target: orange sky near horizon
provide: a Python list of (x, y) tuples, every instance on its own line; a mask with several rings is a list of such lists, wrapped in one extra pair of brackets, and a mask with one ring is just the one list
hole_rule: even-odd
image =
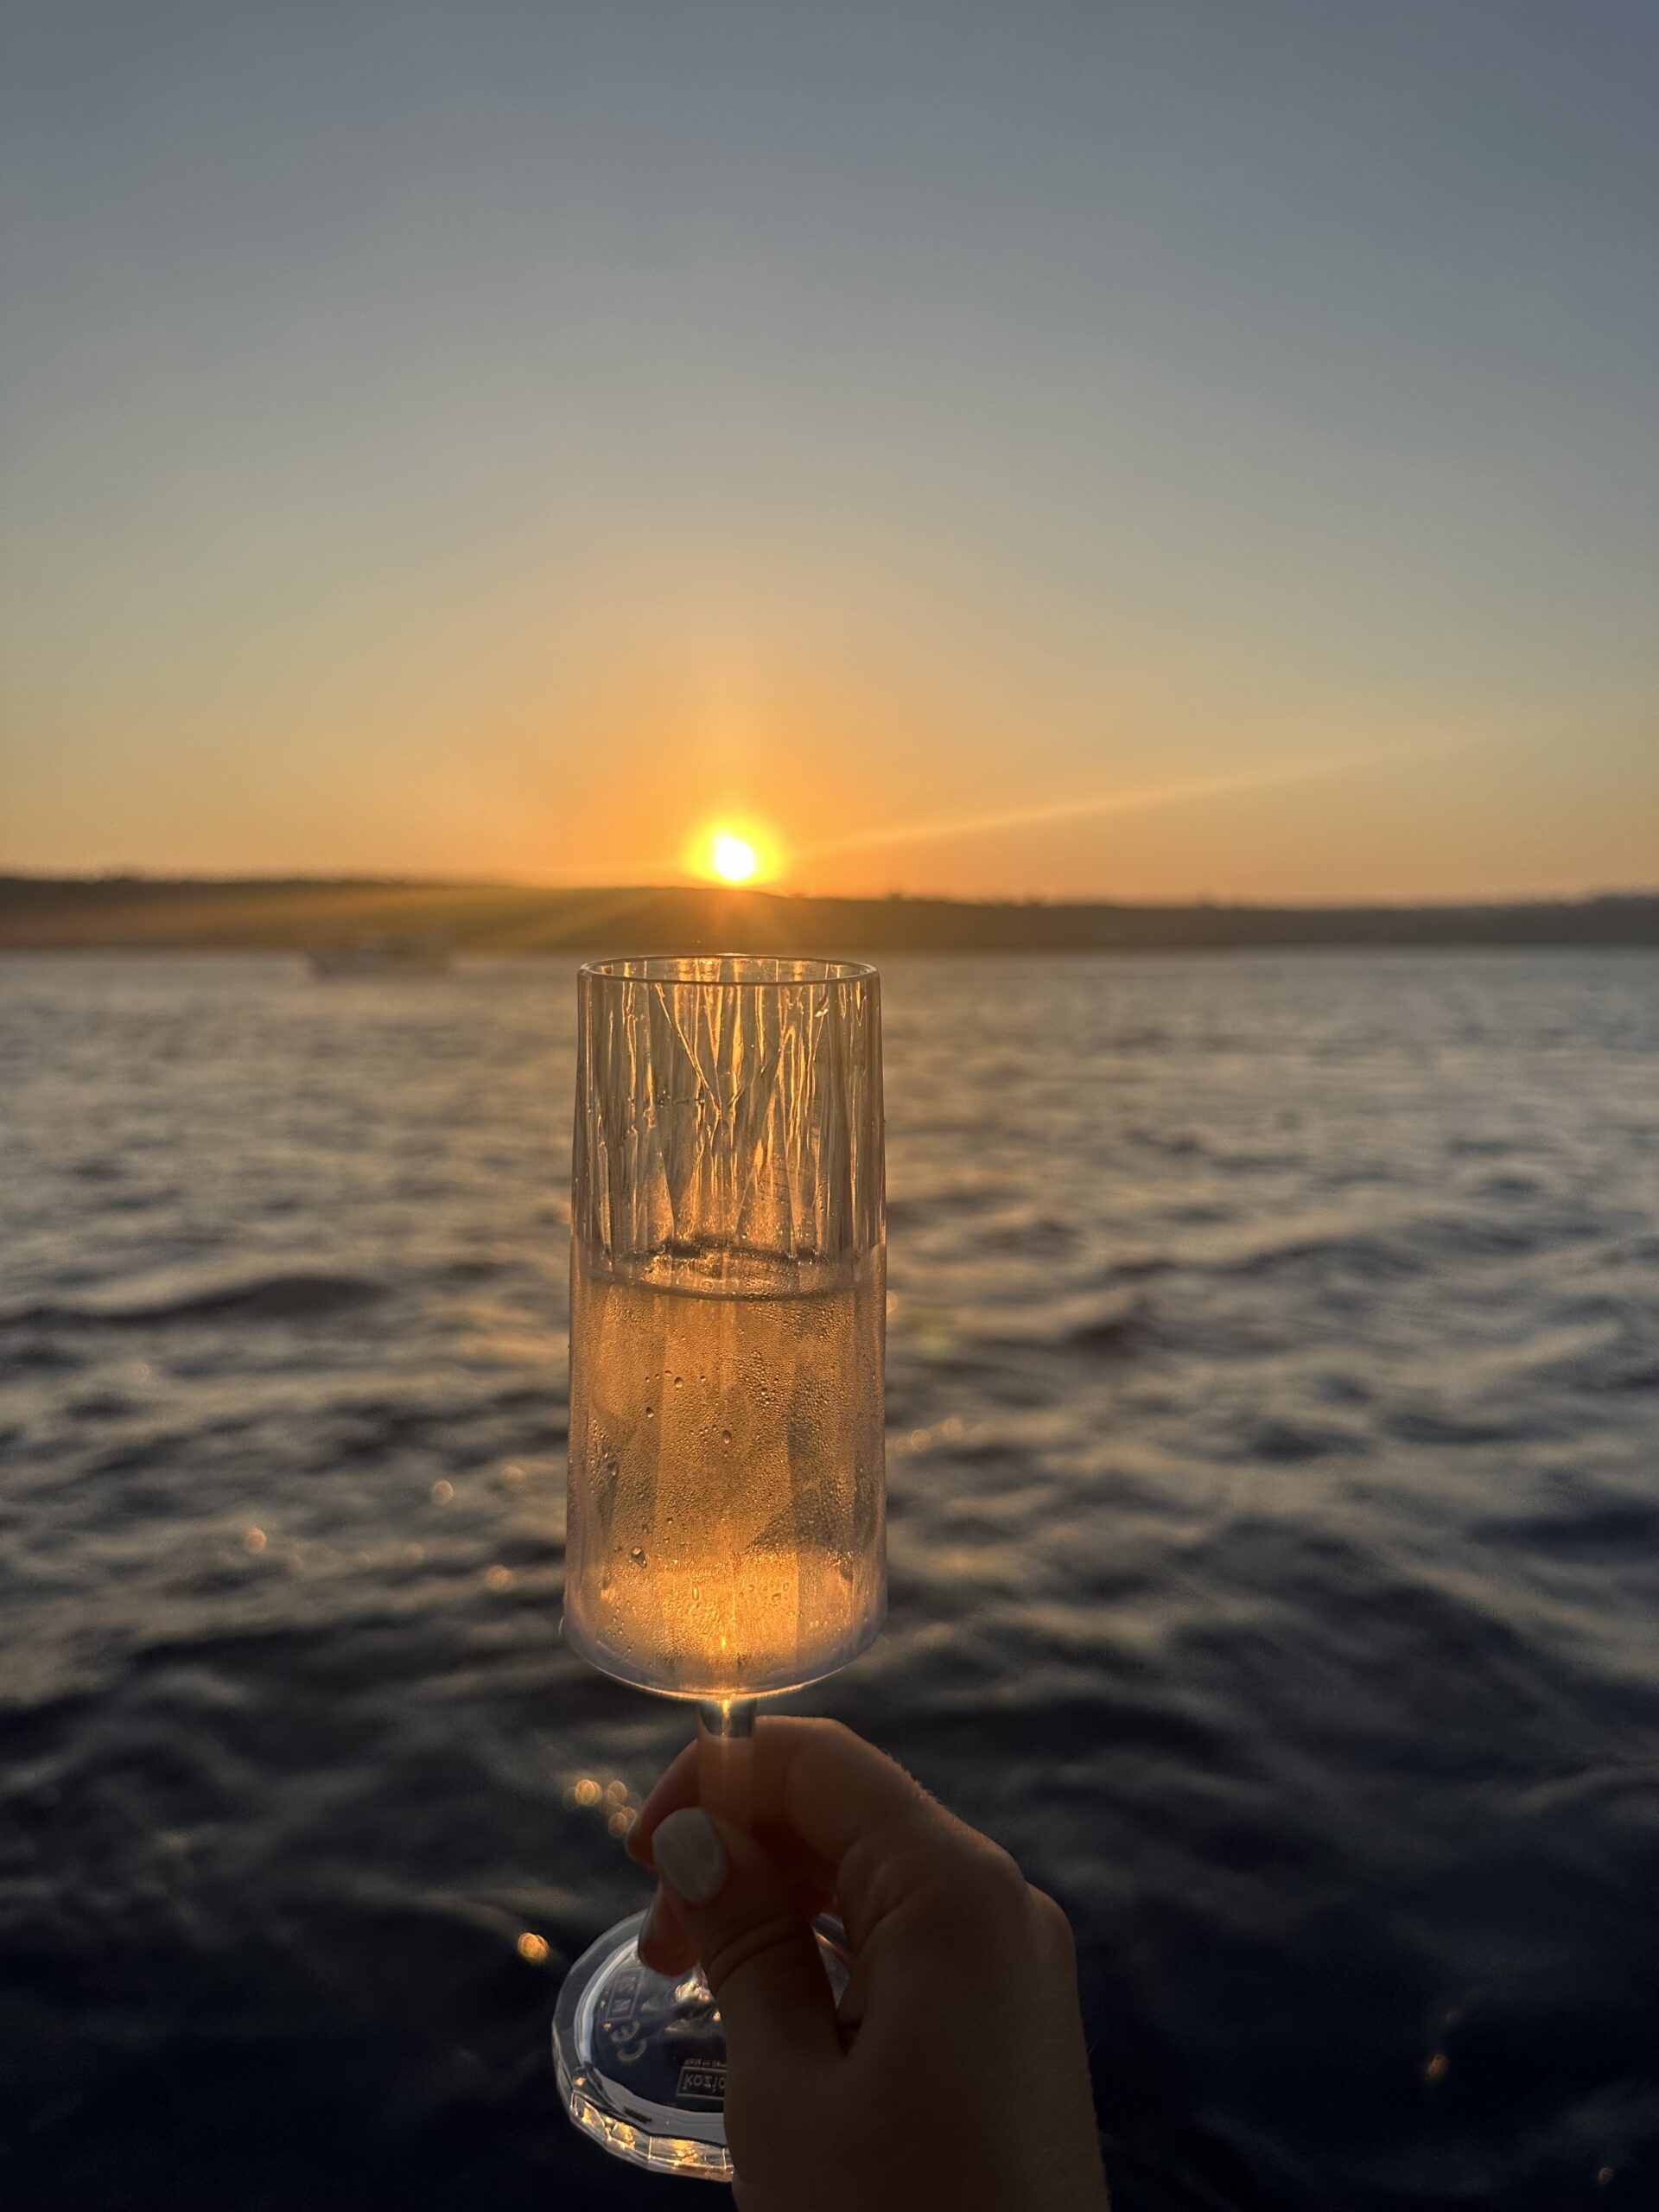
[(1103, 12), (916, 4), (887, 16), (728, 1), (353, 12), (348, 18), (92, 5), (36, 12), (10, 35), (0, 87), (0, 302), (10, 335), (0, 414), (0, 868), (194, 874), (349, 873), (615, 883), (683, 880), (716, 823), (761, 848), (757, 879), (816, 893), (1326, 901), (1561, 895), (1659, 883), (1659, 305), (1649, 211), (1659, 200), (1649, 47), (1617, 16), (1508, 10), (1495, 41), (1477, 8), (1205, 14), (1135, 0)]

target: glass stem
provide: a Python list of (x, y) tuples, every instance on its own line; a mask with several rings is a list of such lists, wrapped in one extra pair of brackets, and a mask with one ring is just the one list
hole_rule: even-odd
[(753, 1829), (753, 1732), (757, 1705), (753, 1697), (699, 1700), (697, 1707), (699, 1795), (702, 1807), (748, 1835)]

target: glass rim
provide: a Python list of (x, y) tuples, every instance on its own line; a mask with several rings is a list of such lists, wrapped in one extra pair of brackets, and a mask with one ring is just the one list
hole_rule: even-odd
[[(619, 956), (583, 963), (578, 971), (580, 979), (606, 983), (658, 982), (706, 989), (774, 989), (862, 983), (879, 980), (879, 971), (871, 963), (815, 956), (724, 953)], [(694, 972), (698, 969), (767, 969), (769, 973)]]

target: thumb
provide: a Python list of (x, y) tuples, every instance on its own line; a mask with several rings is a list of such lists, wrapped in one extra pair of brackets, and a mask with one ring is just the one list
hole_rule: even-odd
[(735, 2083), (754, 2086), (782, 2068), (823, 2063), (840, 2055), (833, 1994), (814, 1933), (764, 1851), (753, 1839), (696, 1806), (672, 1813), (658, 1826), (650, 1840), (655, 1869), (704, 1969), (725, 2026), (728, 2068)]

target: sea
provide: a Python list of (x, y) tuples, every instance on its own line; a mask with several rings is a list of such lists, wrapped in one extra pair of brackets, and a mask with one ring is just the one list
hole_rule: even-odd
[[(1299, 952), (1281, 955), (895, 959), (884, 965), (888, 1102), (890, 1620), (878, 1645), (797, 1700), (878, 1740), (1062, 1901), (1075, 1926), (1099, 2114), (1118, 2212), (1544, 2212), (1659, 2204), (1659, 954)], [(599, 1677), (560, 1643), (574, 966), (559, 959), (463, 963), (447, 976), (314, 980), (292, 957), (74, 957), (0, 960), (0, 2203), (10, 2212), (657, 2206), (687, 2189), (609, 2161), (565, 2122), (548, 2056), (560, 1976), (603, 1927), (644, 1900), (619, 1832), (689, 1730), (684, 1709)]]

